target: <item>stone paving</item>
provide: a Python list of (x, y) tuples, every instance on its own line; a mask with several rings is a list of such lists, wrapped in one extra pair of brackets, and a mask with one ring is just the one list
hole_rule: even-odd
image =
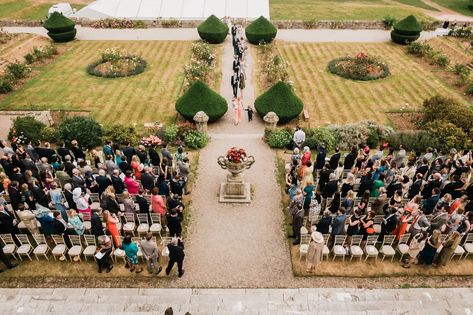
[(48, 315), (69, 313), (106, 315), (117, 314), (163, 314), (166, 308), (172, 307), (175, 314), (183, 315), (187, 312), (193, 315), (232, 314), (253, 315), (304, 314), (353, 314), (374, 315), (397, 314), (431, 314), (468, 315), (473, 314), (473, 289), (412, 289), (380, 290), (313, 288), (289, 289), (126, 289), (84, 289), (0, 289), (0, 314)]

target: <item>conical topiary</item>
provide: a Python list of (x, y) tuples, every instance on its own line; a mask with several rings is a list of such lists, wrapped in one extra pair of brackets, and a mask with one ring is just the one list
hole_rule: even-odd
[(279, 82), (274, 85), (263, 94), (258, 97), (255, 101), (255, 108), (261, 117), (263, 117), (269, 112), (274, 112), (278, 115), (280, 123), (286, 123), (297, 117), (303, 111), (303, 103), (300, 98), (296, 95), (288, 84), (284, 82)]
[(418, 39), (422, 30), (422, 27), (415, 17), (415, 16), (411, 15), (395, 24), (391, 33), (391, 39), (395, 42), (401, 44), (407, 44)]
[(43, 27), (48, 30), (48, 36), (52, 38), (55, 42), (65, 42), (70, 41), (74, 39), (76, 34), (75, 23), (71, 20), (60, 13), (55, 12), (43, 23)]
[(245, 32), (247, 38), (250, 43), (254, 44), (258, 44), (262, 42), (266, 43), (270, 43), (276, 36), (277, 32), (277, 28), (268, 20), (265, 17), (261, 16), (246, 27)]
[(209, 117), (209, 122), (213, 122), (219, 119), (226, 113), (228, 108), (226, 100), (201, 81), (197, 79), (189, 88), (176, 102), (176, 110), (186, 119), (191, 122), (193, 122), (193, 117), (197, 112), (202, 111), (206, 113)]
[(197, 30), (201, 39), (210, 43), (215, 44), (222, 43), (227, 36), (229, 30), (227, 25), (224, 23), (214, 15), (211, 15), (203, 22), (198, 26)]

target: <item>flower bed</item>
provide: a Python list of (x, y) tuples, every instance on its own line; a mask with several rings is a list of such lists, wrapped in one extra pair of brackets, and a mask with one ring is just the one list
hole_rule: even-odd
[(102, 54), (102, 58), (99, 60), (91, 64), (87, 68), (87, 72), (91, 75), (108, 78), (125, 77), (139, 74), (143, 72), (147, 65), (146, 61), (140, 57), (121, 52), (119, 49), (107, 49)]
[(389, 69), (386, 63), (383, 62), (376, 58), (363, 53), (359, 53), (354, 57), (344, 57), (335, 59), (329, 62), (328, 66), (328, 70), (332, 73), (348, 79), (365, 81), (381, 79), (387, 77), (390, 73)]

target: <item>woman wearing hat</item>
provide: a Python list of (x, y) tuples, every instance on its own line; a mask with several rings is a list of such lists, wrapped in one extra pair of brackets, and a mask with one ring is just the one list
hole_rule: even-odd
[(322, 234), (316, 231), (311, 234), (311, 241), (309, 244), (308, 252), (306, 257), (307, 267), (306, 272), (310, 273), (315, 272), (316, 268), (321, 262), (323, 258), (324, 239)]
[(96, 255), (98, 266), (98, 272), (101, 273), (103, 269), (107, 269), (106, 270), (107, 273), (111, 271), (113, 269), (113, 265), (111, 260), (110, 255), (112, 251), (112, 243), (110, 238), (106, 235), (102, 235), (98, 237), (98, 250)]

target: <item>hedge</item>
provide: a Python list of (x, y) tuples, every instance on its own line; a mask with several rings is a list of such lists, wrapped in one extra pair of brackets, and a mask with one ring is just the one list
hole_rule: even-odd
[(414, 41), (418, 39), (422, 30), (422, 27), (415, 17), (416, 16), (410, 15), (409, 16), (400, 21), (394, 25), (391, 34), (391, 38), (393, 42), (404, 45)]
[(296, 96), (290, 86), (286, 83), (282, 82), (278, 82), (255, 100), (255, 108), (261, 117), (263, 117), (269, 112), (275, 112), (279, 118), (279, 123), (286, 123), (297, 117), (303, 111), (303, 104), (300, 98)]
[(68, 42), (74, 40), (75, 37), (78, 30), (74, 29), (73, 30), (65, 32), (60, 33), (56, 33), (48, 32), (48, 36), (56, 42)]
[(47, 29), (49, 32), (56, 33), (62, 33), (66, 32), (71, 31), (76, 28), (75, 27), (75, 23), (71, 20), (60, 13), (56, 12), (55, 12), (51, 14), (51, 16), (43, 23), (43, 27)]
[(268, 43), (272, 42), (276, 36), (277, 32), (277, 28), (268, 20), (265, 17), (261, 16), (246, 27), (245, 32), (247, 38), (249, 42), (253, 44)]
[(420, 34), (414, 35), (405, 35), (396, 33), (393, 29), (393, 31), (391, 31), (391, 38), (393, 42), (403, 45), (406, 45), (417, 40), (420, 36)]
[(427, 99), (423, 102), (422, 114), (423, 112), (422, 124), (424, 125), (437, 120), (443, 120), (452, 123), (468, 133), (472, 128), (471, 122), (473, 121), (473, 112), (470, 107), (467, 106), (452, 98), (437, 95), (431, 98)]
[(73, 140), (77, 140), (80, 147), (85, 149), (89, 149), (93, 148), (102, 144), (103, 128), (96, 120), (90, 117), (86, 117), (76, 116), (77, 117), (67, 118), (60, 123), (59, 127), (58, 125), (59, 134), (62, 140), (69, 144)]
[(227, 36), (229, 30), (227, 25), (224, 23), (214, 15), (211, 15), (203, 22), (198, 26), (197, 30), (201, 39), (209, 43), (216, 44), (223, 42)]
[(197, 112), (202, 111), (206, 113), (209, 117), (209, 122), (217, 121), (220, 118), (227, 112), (228, 107), (227, 102), (224, 98), (214, 91), (201, 81), (197, 80), (192, 84), (184, 94), (184, 95), (179, 98), (176, 103), (176, 110), (186, 119), (191, 122), (193, 122), (193, 117)]
[(12, 141), (13, 138), (21, 136), (25, 138), (26, 142), (30, 141), (35, 142), (41, 140), (41, 136), (42, 132), (46, 126), (45, 124), (37, 120), (31, 116), (19, 116), (13, 120), (13, 124), (9, 131), (8, 136), (8, 140)]

